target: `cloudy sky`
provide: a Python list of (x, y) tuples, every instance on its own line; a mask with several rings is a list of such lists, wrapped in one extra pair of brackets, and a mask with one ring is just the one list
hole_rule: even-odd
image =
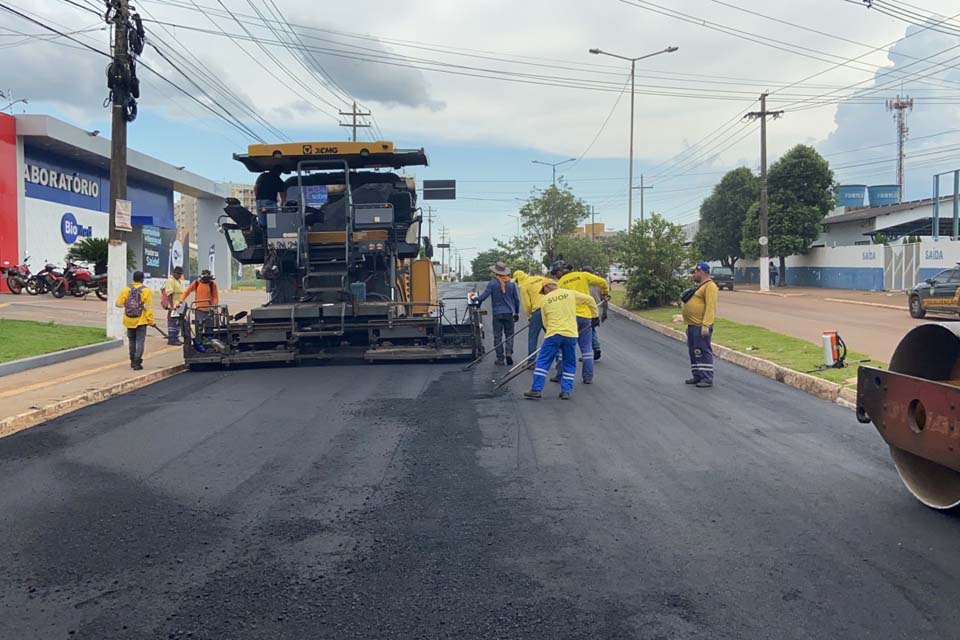
[[(684, 224), (696, 219), (699, 204), (724, 171), (739, 165), (758, 168), (759, 132), (740, 116), (758, 107), (757, 94), (770, 91), (768, 107), (786, 112), (768, 128), (770, 161), (796, 143), (813, 144), (828, 157), (841, 183), (881, 184), (895, 182), (895, 125), (883, 102), (899, 94), (912, 96), (905, 198), (929, 197), (932, 173), (960, 167), (960, 5), (950, 0), (874, 0), (872, 9), (855, 0), (511, 0), (352, 0), (143, 0), (135, 4), (145, 19), (149, 43), (142, 61), (161, 75), (142, 69), (141, 117), (130, 127), (130, 146), (212, 178), (247, 181), (252, 177), (229, 156), (256, 139), (342, 140), (336, 112), (354, 98), (374, 114), (373, 128), (360, 133), (428, 149), (432, 167), (416, 171), (419, 178), (456, 178), (459, 186), (457, 202), (436, 202), (437, 217), (467, 257), (516, 229), (512, 215), (531, 189), (549, 184), (550, 168), (532, 163), (578, 158), (559, 171), (579, 195), (596, 207), (598, 220), (621, 230), (627, 222), (629, 62), (587, 53), (593, 47), (632, 58), (676, 45), (680, 50), (636, 63), (636, 174), (645, 174), (645, 207)], [(104, 83), (105, 58), (65, 38), (47, 39), (45, 29), (0, 9), (0, 89), (30, 100), (14, 111), (52, 114), (91, 129), (109, 130)], [(98, 0), (0, 0), (1, 2), (104, 52), (110, 36), (94, 13)], [(243, 131), (210, 114), (200, 103), (214, 110), (224, 107)]]

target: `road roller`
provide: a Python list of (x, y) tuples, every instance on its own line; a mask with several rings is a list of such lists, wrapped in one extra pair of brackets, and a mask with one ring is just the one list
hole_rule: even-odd
[(926, 506), (940, 510), (957, 509), (960, 504), (960, 369), (960, 323), (931, 323), (914, 327), (898, 344), (887, 371), (862, 365), (858, 371), (857, 418), (862, 423), (872, 423), (889, 446), (892, 459), (901, 479), (911, 493)]

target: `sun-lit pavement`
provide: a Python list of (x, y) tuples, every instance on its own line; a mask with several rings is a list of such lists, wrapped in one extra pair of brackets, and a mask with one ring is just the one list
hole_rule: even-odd
[(522, 375), (500, 395), (489, 382), (506, 370), (487, 359), (468, 373), (455, 364), (290, 367), (187, 373), (0, 440), (0, 566), (4, 567), (0, 612), (7, 636), (21, 638), (607, 638), (948, 638), (960, 627), (959, 521), (921, 506), (901, 485), (881, 438), (845, 409), (720, 361), (716, 388), (700, 391), (682, 383), (689, 373), (685, 346), (616, 316), (600, 328), (604, 351), (593, 386), (576, 385), (572, 401), (559, 400), (553, 383), (540, 403), (519, 398), (530, 377)]

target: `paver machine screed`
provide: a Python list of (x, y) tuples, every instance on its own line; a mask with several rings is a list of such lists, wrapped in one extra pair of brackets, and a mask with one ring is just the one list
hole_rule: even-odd
[(205, 316), (190, 310), (183, 318), (185, 362), (192, 367), (260, 362), (299, 362), (308, 360), (417, 361), (471, 359), (482, 353), (481, 313), (463, 300), (448, 304), (439, 299), (430, 239), (421, 237), (421, 219), (414, 178), (393, 172), (404, 167), (428, 165), (424, 150), (395, 150), (393, 143), (382, 141), (250, 145), (248, 153), (233, 156), (251, 172), (260, 173), (276, 168), (289, 175), (283, 183), (282, 205), (263, 207), (253, 213), (235, 199), (227, 199), (220, 225), (233, 256), (242, 264), (262, 265), (260, 276), (266, 280), (271, 300), (243, 317), (231, 316), (227, 307), (215, 307)]

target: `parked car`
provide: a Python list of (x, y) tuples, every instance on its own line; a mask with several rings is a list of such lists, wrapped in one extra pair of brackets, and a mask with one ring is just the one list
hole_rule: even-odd
[(627, 280), (627, 275), (625, 270), (620, 265), (611, 265), (609, 269), (609, 274), (608, 279), (611, 284), (618, 283), (625, 283)]
[(951, 268), (940, 272), (935, 276), (916, 286), (908, 292), (909, 314), (914, 318), (923, 318), (929, 313), (954, 315), (960, 313), (960, 268)]
[(732, 269), (727, 267), (716, 267), (711, 270), (711, 276), (714, 281), (721, 290), (725, 288), (733, 292), (735, 286), (734, 277), (734, 273)]

